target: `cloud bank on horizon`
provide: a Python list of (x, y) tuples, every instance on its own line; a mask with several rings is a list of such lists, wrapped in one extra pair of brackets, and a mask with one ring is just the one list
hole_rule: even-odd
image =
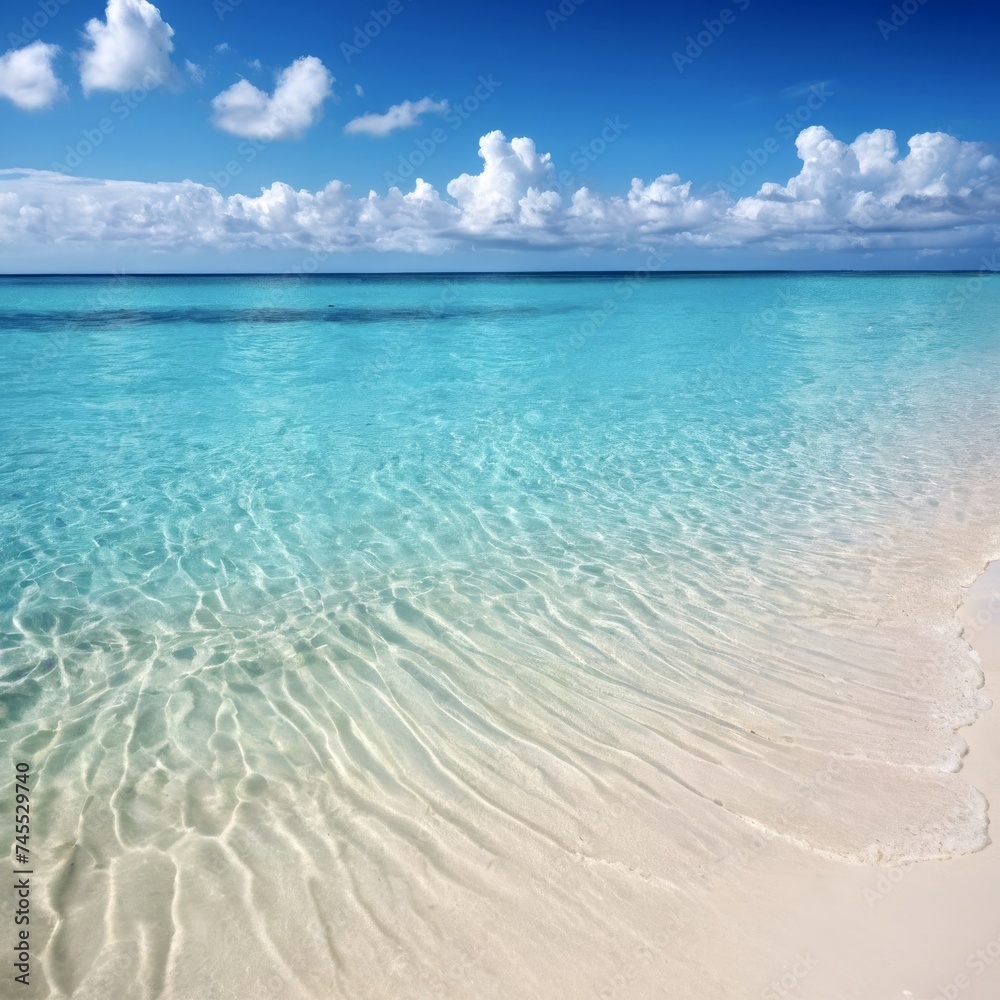
[(892, 131), (879, 128), (845, 144), (821, 126), (810, 126), (795, 140), (802, 169), (786, 183), (766, 182), (754, 193), (736, 200), (725, 191), (699, 195), (676, 174), (663, 174), (648, 183), (636, 178), (625, 195), (603, 196), (583, 186), (568, 190), (556, 180), (556, 169), (548, 153), (539, 153), (533, 140), (492, 131), (480, 138), (481, 173), (451, 179), (444, 194), (420, 178), (408, 193), (393, 186), (384, 194), (351, 195), (348, 185), (335, 180), (315, 192), (276, 182), (256, 196), (223, 194), (209, 186), (189, 181), (175, 183), (82, 179), (49, 171), (0, 169), (0, 239), (19, 244), (133, 245), (156, 251), (290, 249), (308, 252), (397, 251), (436, 254), (471, 246), (486, 249), (643, 249), (659, 247), (735, 248), (761, 244), (776, 249), (943, 249), (992, 245), (1000, 232), (1000, 161), (982, 145), (938, 132), (913, 135), (903, 156)]

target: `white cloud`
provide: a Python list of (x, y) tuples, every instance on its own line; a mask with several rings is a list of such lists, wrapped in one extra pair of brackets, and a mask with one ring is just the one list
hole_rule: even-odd
[(323, 103), (332, 91), (333, 77), (317, 57), (307, 56), (296, 60), (279, 74), (274, 92), (270, 96), (245, 80), (241, 80), (214, 98), (212, 102), (214, 124), (220, 129), (242, 137), (261, 139), (289, 139), (299, 137), (319, 119)]
[(173, 28), (163, 20), (158, 9), (146, 0), (108, 0), (104, 22), (96, 18), (89, 21), (83, 29), (90, 45), (80, 53), (82, 87), (87, 95), (98, 89), (122, 93), (138, 86), (150, 89), (167, 84), (174, 76), (171, 60)]
[(355, 84), (354, 88), (356, 95), (360, 97), (364, 97), (365, 93), (362, 86), (359, 84)]
[(262, 70), (263, 66), (262, 61), (258, 58), (249, 61), (247, 64), (250, 68), (258, 71)]
[(259, 248), (337, 251), (384, 250), (439, 253), (470, 246), (587, 250), (764, 247), (774, 250), (907, 250), (973, 249), (995, 246), (1000, 234), (1000, 162), (983, 146), (933, 132), (912, 137), (907, 155), (900, 155), (893, 132), (877, 130), (844, 144), (820, 127), (805, 129), (796, 140), (802, 169), (784, 184), (765, 182), (755, 194), (736, 200), (724, 191), (700, 196), (674, 173), (646, 181), (635, 179), (625, 194), (605, 197), (585, 188), (557, 188), (554, 163), (527, 138), (508, 139), (494, 131), (480, 139), (481, 172), (454, 178), (443, 195), (420, 178), (408, 194), (395, 188), (358, 197), (338, 180), (313, 193), (276, 182), (256, 195), (229, 195), (195, 182), (159, 183), (90, 180), (42, 171), (0, 171), (0, 243), (18, 247), (114, 244), (153, 250), (241, 250)]
[(908, 155), (900, 157), (894, 131), (881, 129), (860, 135), (852, 144), (841, 142), (820, 126), (811, 126), (800, 133), (795, 143), (804, 166), (785, 186), (766, 182), (756, 194), (739, 200), (731, 215), (748, 230), (778, 240), (796, 240), (802, 231), (842, 245), (864, 245), (888, 236), (911, 245), (915, 237), (935, 240), (948, 233), (995, 223), (1000, 206), (1000, 162), (979, 143), (963, 142), (944, 133), (922, 133), (910, 138)]
[(52, 62), (60, 50), (57, 46), (36, 41), (20, 49), (11, 49), (0, 58), (0, 95), (24, 110), (41, 110), (49, 107), (65, 94), (65, 88), (55, 75)]
[[(555, 174), (550, 154), (538, 154), (531, 138), (513, 138), (509, 143), (501, 132), (493, 131), (480, 139), (479, 154), (484, 162), (482, 173), (475, 175), (463, 174), (447, 184), (447, 191), (455, 199), (463, 213), (463, 220), (468, 228), (478, 231), (498, 223), (516, 223), (520, 221), (521, 200), (529, 197), (532, 207), (529, 211), (534, 215), (538, 208), (538, 197)], [(561, 200), (557, 194), (550, 208), (558, 206)]]
[(189, 60), (185, 60), (184, 67), (186, 72), (195, 83), (199, 85), (203, 84), (205, 79), (205, 70), (200, 66), (194, 63)]
[(223, 42), (215, 45), (215, 51), (221, 54), (230, 51), (230, 46), (228, 42)]
[[(411, 127), (419, 123), (420, 117), (424, 113), (443, 114), (448, 110), (448, 101), (436, 102), (426, 97), (415, 102), (405, 101), (392, 107), (384, 114), (369, 113), (352, 120), (343, 128), (345, 132), (351, 134), (366, 134), (379, 137), (385, 136), (396, 130)], [(360, 88), (355, 88), (361, 93)]]

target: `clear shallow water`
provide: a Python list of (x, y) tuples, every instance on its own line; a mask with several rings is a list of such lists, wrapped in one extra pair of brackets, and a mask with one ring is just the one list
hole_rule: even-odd
[[(996, 549), (1000, 280), (963, 275), (725, 275), (622, 281), (621, 277), (94, 279), (0, 280), (0, 687), (6, 760), (30, 759), (37, 774), (35, 837), (45, 889), (37, 895), (39, 996), (171, 996), (281, 996), (581, 995), (568, 965), (597, 993), (609, 972), (587, 941), (632, 941), (637, 922), (706, 906), (703, 872), (761, 836), (858, 864), (946, 856), (985, 844), (986, 802), (957, 775), (982, 676), (952, 617), (960, 587)], [(549, 981), (525, 959), (542, 944), (556, 956)]]

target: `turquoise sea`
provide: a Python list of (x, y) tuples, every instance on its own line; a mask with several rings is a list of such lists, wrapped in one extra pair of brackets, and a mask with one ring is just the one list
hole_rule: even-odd
[(984, 708), (979, 667), (952, 617), (962, 589), (996, 553), (1000, 515), (1000, 278), (992, 274), (746, 274), (0, 278), (0, 711), (4, 767), (29, 763), (32, 787), (34, 981), (21, 996), (91, 998), (604, 997), (626, 957), (678, 914), (722, 911), (712, 866), (768, 835), (792, 850), (863, 864), (952, 856), (986, 843), (986, 800), (960, 776), (964, 727)]

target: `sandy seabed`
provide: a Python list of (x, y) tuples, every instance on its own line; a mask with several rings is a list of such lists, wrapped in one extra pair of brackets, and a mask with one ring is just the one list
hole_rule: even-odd
[[(53, 722), (59, 737), (45, 763), (66, 782), (60, 796), (41, 794), (33, 985), (0, 995), (105, 1000), (300, 998), (615, 998), (859, 1000), (995, 1000), (1000, 988), (1000, 870), (986, 832), (985, 810), (1000, 786), (1000, 720), (988, 709), (1000, 666), (1000, 564), (993, 564), (965, 595), (956, 625), (916, 628), (938, 658), (947, 653), (968, 677), (953, 699), (982, 713), (978, 723), (946, 738), (955, 716), (939, 712), (943, 680), (933, 668), (920, 686), (888, 687), (900, 663), (847, 675), (843, 684), (894, 716), (880, 736), (867, 704), (851, 719), (851, 697), (842, 692), (813, 728), (774, 719), (755, 708), (780, 681), (822, 707), (821, 674), (795, 671), (758, 678), (741, 709), (721, 683), (712, 724), (729, 711), (735, 722), (720, 734), (710, 729), (707, 711), (646, 688), (619, 702), (641, 675), (584, 677), (576, 693), (542, 672), (533, 682), (549, 696), (566, 741), (541, 742), (525, 722), (517, 692), (500, 699), (488, 678), (433, 692), (440, 730), (413, 721), (418, 695), (403, 688), (386, 725), (409, 720), (388, 743), (374, 745), (365, 703), (337, 705), (305, 676), (262, 691), (277, 722), (212, 692), (205, 666), (174, 683), (163, 712), (143, 713), (143, 689), (100, 741)], [(925, 729), (939, 749), (909, 766), (891, 749), (896, 735), (916, 749)], [(880, 654), (888, 656), (907, 610), (870, 635), (888, 632)], [(46, 740), (44, 727), (18, 741), (22, 755)], [(491, 730), (481, 705), (488, 697), (504, 727)], [(653, 726), (672, 718), (672, 742), (665, 745)], [(367, 762), (365, 772), (336, 764), (345, 754)], [(155, 767), (140, 774), (132, 762), (152, 751)], [(104, 771), (121, 783), (99, 798)], [(629, 728), (609, 728), (618, 712), (629, 715)], [(160, 761), (168, 737), (179, 759)], [(844, 740), (836, 740), (836, 718), (844, 718)], [(407, 747), (408, 759), (391, 757), (392, 747)], [(986, 684), (975, 691), (979, 665)]]

